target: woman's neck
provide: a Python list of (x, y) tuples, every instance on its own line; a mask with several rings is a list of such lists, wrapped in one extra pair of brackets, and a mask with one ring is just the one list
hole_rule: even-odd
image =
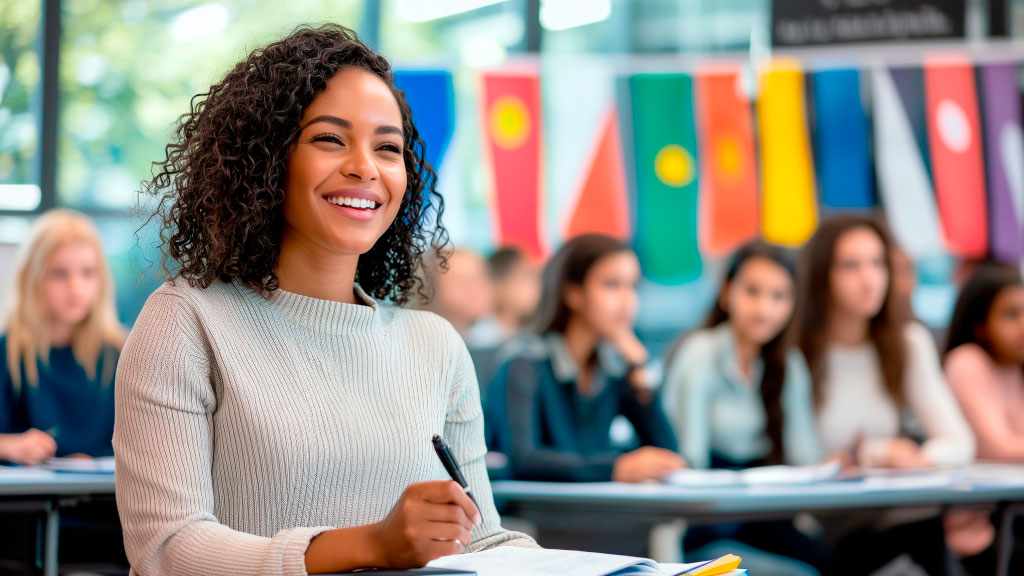
[(731, 327), (735, 344), (736, 359), (740, 373), (749, 381), (752, 376), (754, 363), (761, 352), (762, 346), (754, 341), (744, 337), (733, 325)]
[(504, 334), (511, 336), (517, 333), (520, 329), (520, 319), (518, 315), (508, 309), (497, 309), (495, 312), (494, 317), (501, 328)]
[(830, 312), (827, 328), (827, 335), (830, 343), (846, 346), (857, 346), (869, 341), (869, 320), (863, 317), (836, 310)]
[(50, 326), (50, 343), (51, 347), (58, 348), (65, 347), (70, 345), (74, 327), (74, 325), (60, 322), (52, 322)]
[(357, 303), (354, 291), (355, 277), (359, 259), (358, 255), (340, 254), (326, 250), (299, 233), (287, 229), (282, 233), (281, 246), (276, 271), (282, 290), (308, 297), (345, 303)]
[(580, 376), (579, 383), (586, 385), (589, 381), (589, 363), (595, 353), (599, 339), (598, 335), (581, 321), (573, 317), (567, 324), (563, 337), (570, 356), (577, 368)]

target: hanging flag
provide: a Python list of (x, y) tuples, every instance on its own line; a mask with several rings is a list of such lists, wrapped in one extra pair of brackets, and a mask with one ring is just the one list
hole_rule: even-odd
[(1024, 140), (1022, 128), (1018, 64), (992, 64), (981, 67), (982, 109), (985, 123), (987, 171), (989, 186), (989, 200), (990, 234), (992, 253), (995, 258), (1016, 264), (1024, 258)]
[(783, 245), (796, 246), (803, 244), (815, 231), (818, 219), (815, 198), (815, 185), (810, 142), (805, 112), (804, 75), (799, 63), (791, 59), (774, 59), (768, 66), (761, 80), (762, 91), (757, 104), (758, 122), (761, 140), (761, 162), (763, 189), (762, 202), (762, 218), (763, 236), (767, 241)]
[[(571, 56), (543, 59), (542, 76), (544, 84), (546, 169), (547, 189), (556, 191), (549, 195), (545, 208), (548, 218), (546, 230), (549, 238), (571, 237), (586, 232), (604, 233), (626, 240), (630, 235), (629, 201), (615, 93), (616, 70), (606, 59)], [(586, 86), (587, 98), (579, 98), (580, 86)]]
[(566, 230), (566, 238), (586, 233), (602, 233), (624, 240), (629, 237), (629, 212), (626, 186), (622, 155), (622, 147), (616, 110), (613, 108), (608, 110), (602, 123), (598, 141), (589, 161), (586, 176), (583, 182), (573, 211)]
[[(444, 223), (452, 240), (458, 244), (465, 238), (467, 223), (465, 217), (465, 207), (466, 201), (457, 162), (459, 151), (454, 141), (455, 125), (454, 87), (451, 72), (442, 70), (399, 70), (395, 72), (395, 85), (403, 91), (412, 112), (413, 121), (421, 138), (426, 144), (425, 157), (438, 175), (436, 189), (445, 201)], [(431, 211), (427, 216), (433, 219), (437, 215)]]
[(923, 71), (921, 67), (898, 67), (889, 69), (889, 74), (896, 91), (905, 116), (909, 121), (912, 133), (928, 176), (931, 180), (931, 162), (928, 141), (928, 132), (926, 116)]
[(499, 244), (518, 246), (534, 258), (541, 258), (544, 254), (540, 229), (541, 184), (542, 170), (540, 84), (536, 72), (489, 72), (483, 74), (483, 124), (491, 168), (492, 186)]
[(699, 228), (703, 252), (716, 256), (722, 256), (732, 252), (741, 244), (756, 237), (759, 229), (759, 203), (757, 183), (757, 164), (752, 115), (749, 103), (739, 91), (739, 69), (735, 67), (723, 68), (705, 68), (695, 76), (697, 117), (702, 124), (699, 132), (701, 180)]
[(861, 98), (860, 73), (857, 69), (834, 69), (816, 72), (811, 76), (815, 111), (816, 160), (821, 192), (821, 202), (825, 207), (837, 209), (865, 209), (875, 205), (872, 164), (870, 156), (868, 121)]
[(897, 242), (915, 260), (944, 253), (944, 242), (933, 191), (923, 157), (914, 134), (913, 126), (902, 105), (900, 96), (893, 78), (885, 68), (878, 68), (872, 71), (872, 90), (875, 156), (880, 194), (885, 213)]
[(697, 210), (698, 172), (696, 138), (693, 117), (692, 79), (686, 74), (637, 74), (628, 78), (632, 116), (637, 197), (636, 247), (646, 276), (662, 284), (683, 283), (700, 277), (702, 266), (697, 241)]
[(986, 256), (988, 249), (988, 223), (986, 209), (985, 186), (979, 116), (973, 68), (969, 62), (956, 60), (926, 62), (924, 77), (929, 140), (936, 193), (942, 223), (949, 249), (954, 253), (963, 257), (981, 258)]

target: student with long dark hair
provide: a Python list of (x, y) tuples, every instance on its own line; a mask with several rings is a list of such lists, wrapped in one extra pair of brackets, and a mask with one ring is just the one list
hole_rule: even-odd
[[(730, 262), (717, 297), (704, 327), (686, 337), (669, 359), (663, 391), (664, 405), (674, 425), (681, 453), (693, 468), (742, 468), (774, 464), (810, 465), (821, 459), (814, 422), (810, 377), (800, 352), (788, 345), (787, 333), (796, 303), (797, 280), (795, 263), (784, 249), (758, 241), (741, 247)], [(825, 546), (801, 534), (790, 521), (774, 522), (753, 522), (688, 533), (687, 548), (695, 549), (715, 538), (728, 538), (759, 549), (741, 556), (753, 572), (768, 574), (795, 574), (802, 569), (778, 558), (765, 557), (764, 552), (786, 556), (811, 564), (823, 573), (837, 573)]]
[(716, 467), (741, 468), (765, 464), (783, 464), (806, 465), (818, 462), (821, 457), (814, 426), (809, 374), (800, 351), (789, 347), (786, 334), (796, 304), (796, 271), (791, 259), (782, 248), (758, 242), (743, 246), (732, 259), (717, 298), (703, 328), (685, 338), (667, 366), (662, 401), (674, 424), (681, 452), (692, 468)]
[[(820, 440), (825, 453), (845, 453), (850, 463), (866, 467), (907, 468), (966, 464), (973, 458), (973, 437), (944, 379), (931, 335), (922, 325), (907, 321), (892, 284), (891, 242), (887, 229), (873, 217), (846, 213), (826, 220), (805, 247), (800, 307), (799, 343), (811, 371)], [(885, 531), (880, 524), (867, 527), (847, 536), (841, 546), (849, 563), (867, 572), (905, 551), (932, 575), (946, 574), (946, 555), (941, 524), (936, 517), (913, 522), (900, 522)], [(923, 438), (920, 442), (905, 432), (908, 415), (921, 426)]]
[[(115, 444), (118, 498), (128, 556), (137, 574), (290, 575), (336, 572), (368, 567), (412, 568), (441, 556), (509, 544), (534, 546), (532, 539), (500, 528), (484, 464), (483, 417), (473, 368), (466, 347), (451, 325), (434, 314), (397, 307), (418, 295), (416, 271), (427, 248), (447, 243), (444, 227), (425, 228), (428, 207), (444, 207), (406, 100), (395, 86), (390, 64), (341, 26), (302, 27), (281, 40), (253, 51), (192, 104), (147, 189), (159, 199), (165, 253), (174, 261), (167, 282), (149, 298), (125, 346), (117, 374)], [(433, 434), (445, 436), (480, 507), (448, 476), (430, 445)]]
[[(496, 427), (497, 449), (507, 454), (512, 475), (521, 479), (557, 481), (615, 481), (636, 482), (659, 479), (682, 466), (671, 427), (641, 368), (648, 362), (648, 353), (632, 331), (638, 303), (636, 289), (641, 272), (636, 255), (622, 242), (606, 235), (588, 234), (568, 240), (543, 270), (543, 293), (536, 325), (536, 339), (525, 345), (500, 368), (489, 390), (488, 415)], [(611, 445), (610, 430), (613, 420), (623, 414), (633, 426), (642, 446), (625, 454)]]
[[(946, 377), (976, 437), (978, 459), (1024, 464), (1024, 281), (1019, 270), (1011, 265), (991, 263), (980, 266), (963, 287), (952, 315), (944, 357)], [(951, 548), (962, 556), (965, 566), (972, 575), (992, 574), (996, 572), (994, 531), (989, 512), (965, 509), (952, 511), (946, 516), (947, 532)], [(1018, 520), (1015, 532), (1020, 547), (1022, 523)]]

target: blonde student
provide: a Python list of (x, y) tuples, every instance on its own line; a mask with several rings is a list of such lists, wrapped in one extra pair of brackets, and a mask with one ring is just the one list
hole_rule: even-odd
[[(472, 363), (457, 330), (435, 314), (398, 307), (421, 294), (415, 271), (431, 244), (445, 244), (446, 232), (425, 211), (444, 207), (409, 108), (386, 59), (363, 44), (346, 27), (301, 27), (285, 38), (254, 50), (213, 86), (186, 115), (147, 189), (161, 198), (166, 253), (174, 262), (169, 281), (149, 298), (127, 342), (118, 371), (115, 446), (118, 500), (128, 557), (138, 575), (300, 575), (366, 568), (413, 568), (441, 556), (511, 544), (536, 546), (528, 537), (501, 529), (486, 476), (482, 410)], [(480, 507), (446, 473), (430, 442), (435, 433), (447, 439)]]
[(115, 316), (114, 289), (97, 230), (87, 217), (68, 210), (53, 210), (36, 219), (16, 260), (8, 309), (0, 339), (0, 460), (32, 465), (53, 456), (112, 456), (111, 440), (114, 423), (114, 374), (125, 333)]

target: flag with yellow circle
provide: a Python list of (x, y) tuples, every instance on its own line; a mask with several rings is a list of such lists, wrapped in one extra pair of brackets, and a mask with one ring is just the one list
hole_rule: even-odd
[(498, 234), (498, 244), (519, 247), (536, 259), (544, 256), (545, 250), (541, 232), (540, 217), (542, 171), (540, 81), (536, 71), (492, 71), (482, 75), (483, 99), (483, 125), (490, 165), (491, 187)]
[(687, 282), (700, 277), (702, 267), (697, 240), (697, 203), (699, 172), (691, 77), (684, 74), (638, 74), (629, 77), (628, 84), (633, 128), (636, 220), (635, 246), (646, 276), (657, 282), (667, 284)]
[(756, 237), (759, 231), (760, 208), (755, 144), (752, 113), (749, 103), (740, 91), (740, 70), (739, 65), (706, 65), (695, 75), (695, 110), (702, 123), (698, 138), (701, 151), (701, 171), (699, 231), (702, 253), (711, 256), (724, 256), (731, 253), (744, 243)]

